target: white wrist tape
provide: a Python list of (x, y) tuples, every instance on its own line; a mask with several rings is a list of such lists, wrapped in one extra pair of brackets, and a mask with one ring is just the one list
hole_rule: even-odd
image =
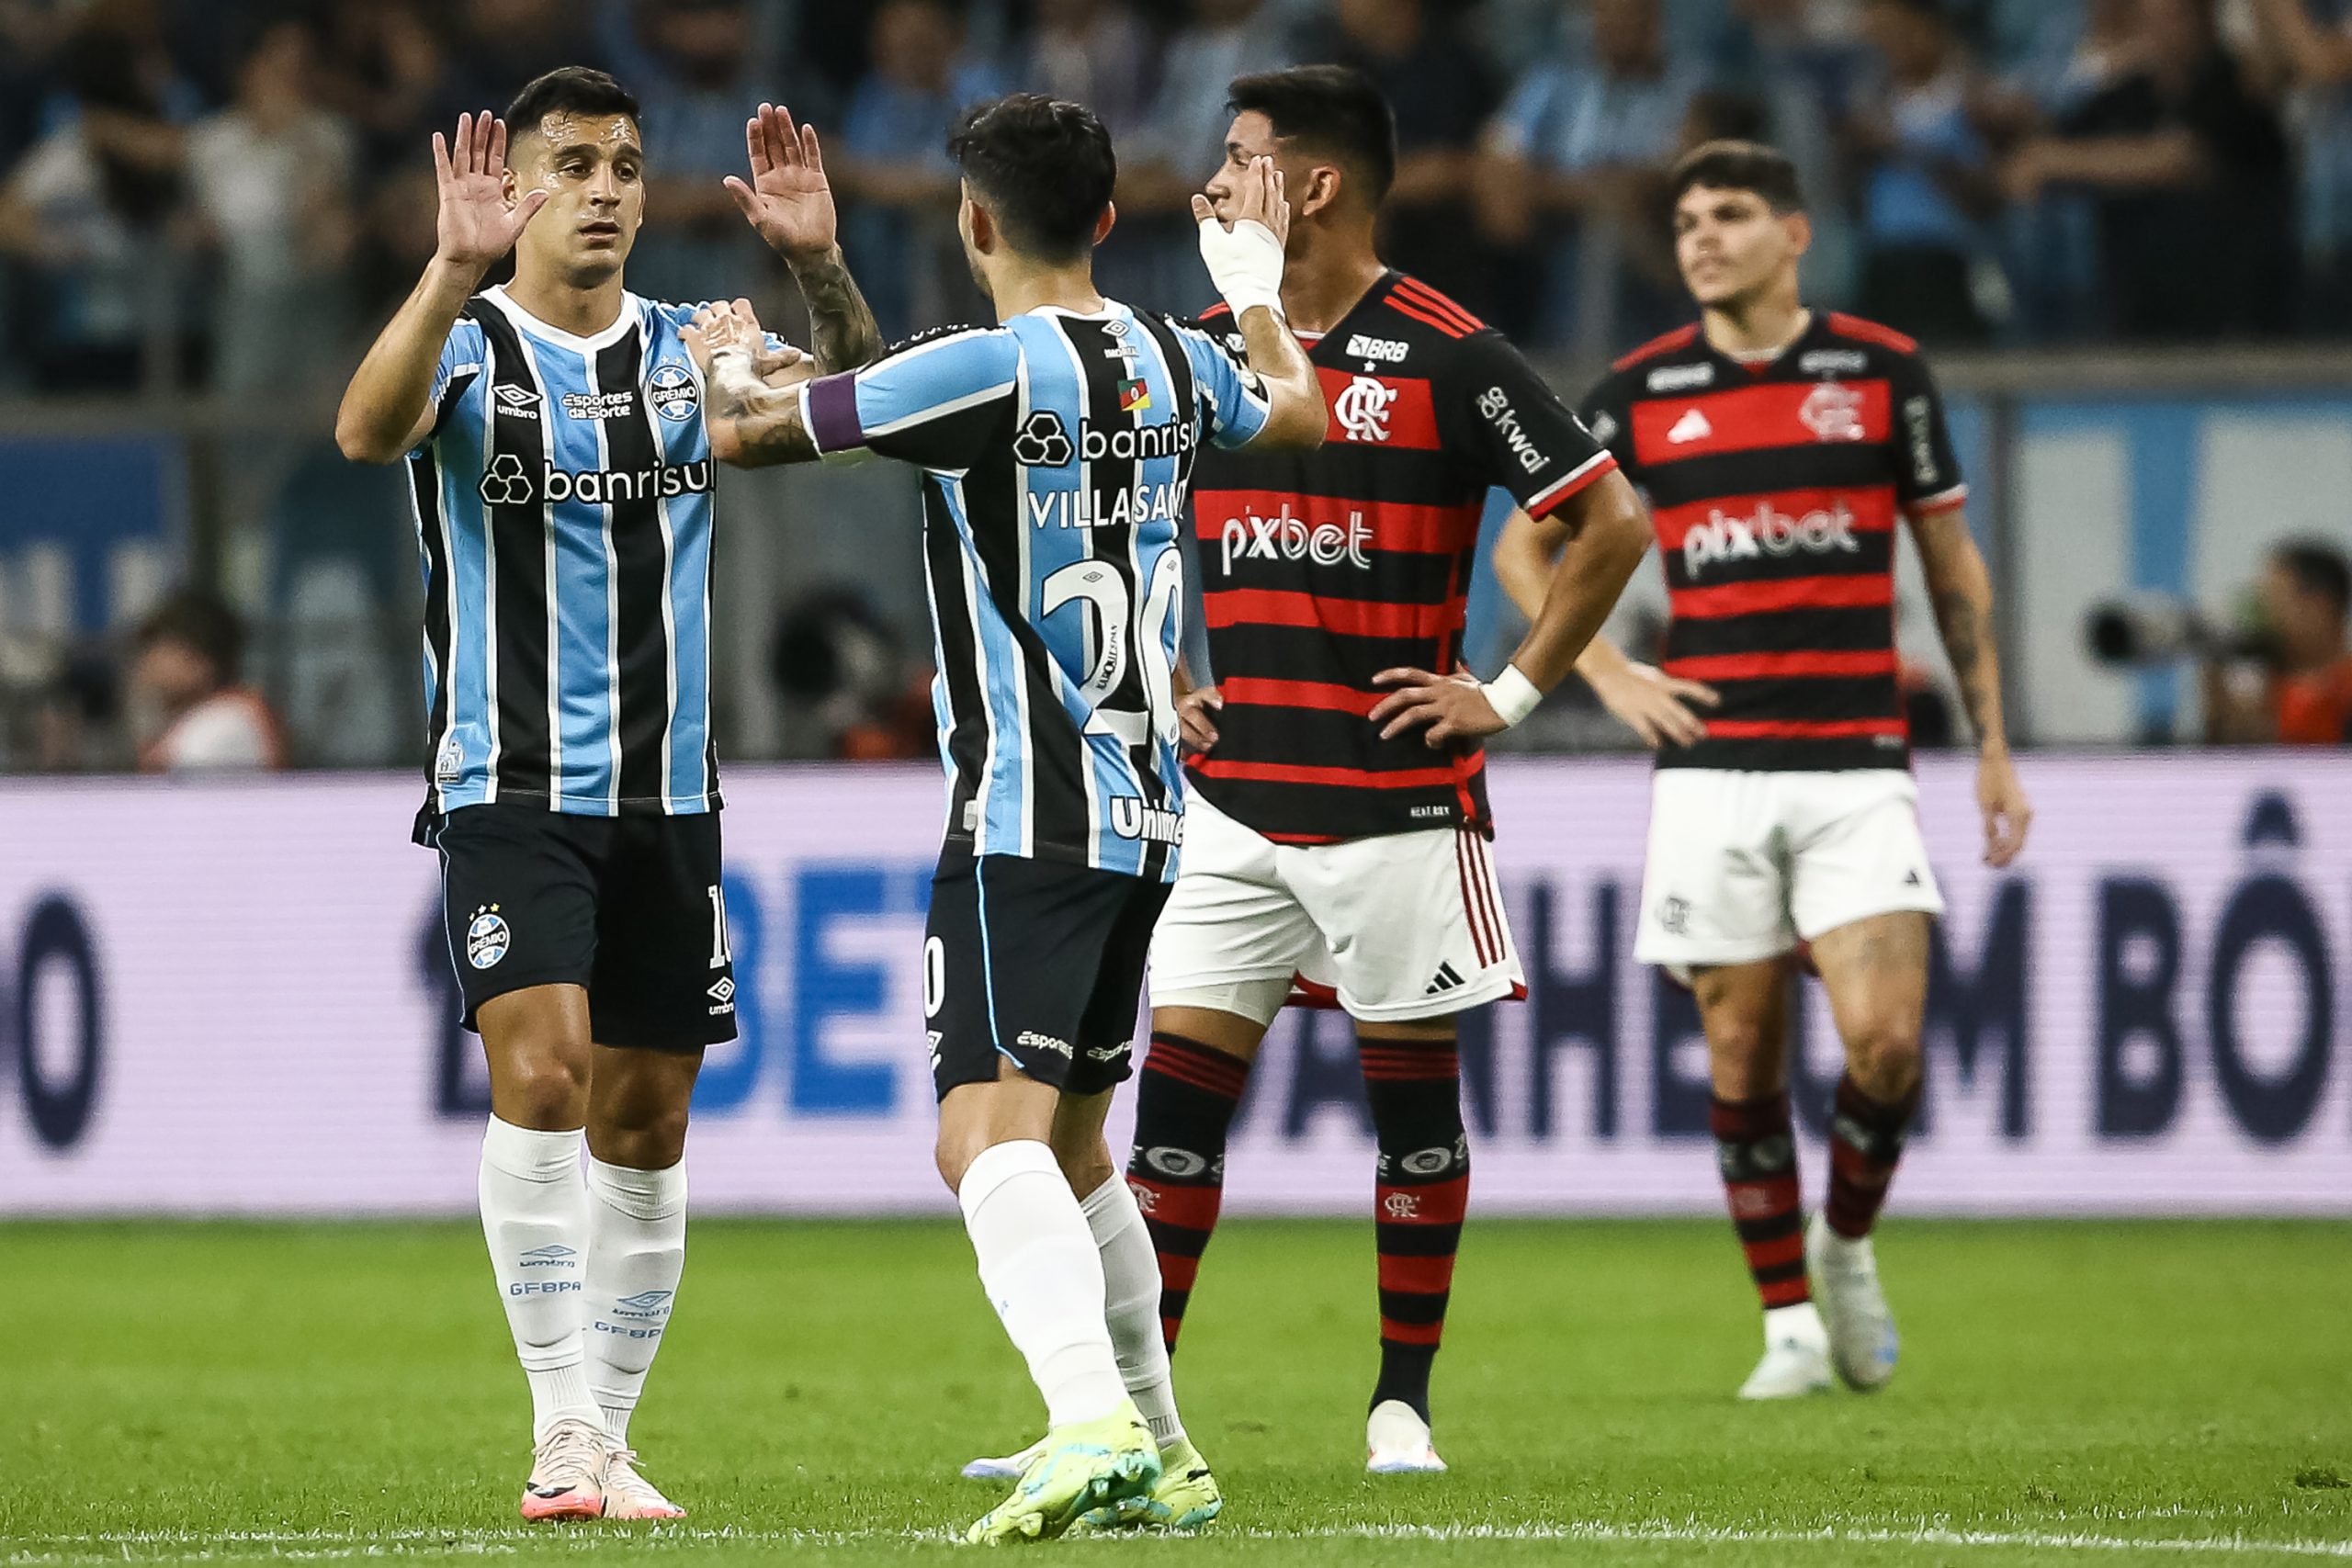
[(1248, 310), (1262, 306), (1271, 310), (1279, 321), (1284, 318), (1280, 297), (1285, 259), (1281, 241), (1261, 222), (1244, 219), (1228, 231), (1222, 222), (1212, 218), (1200, 224), (1200, 249), (1213, 282), (1238, 320)]
[(765, 389), (765, 385), (757, 373), (753, 358), (749, 349), (729, 344), (716, 350), (712, 356), (710, 378), (730, 403), (739, 406), (746, 404)]
[(1516, 727), (1533, 712), (1544, 694), (1515, 664), (1508, 664), (1493, 681), (1484, 683), (1481, 689), (1490, 705), (1509, 727)]

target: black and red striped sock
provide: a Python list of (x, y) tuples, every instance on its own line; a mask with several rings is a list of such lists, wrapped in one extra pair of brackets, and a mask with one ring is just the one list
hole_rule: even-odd
[(1156, 1030), (1138, 1079), (1135, 1143), (1126, 1174), (1158, 1254), (1162, 1284), (1160, 1311), (1164, 1342), (1174, 1348), (1203, 1254), (1218, 1219), (1227, 1134), (1248, 1079), (1249, 1063), (1182, 1036)]
[(1852, 1240), (1869, 1235), (1884, 1201), (1921, 1098), (1918, 1084), (1895, 1103), (1882, 1102), (1865, 1094), (1849, 1075), (1841, 1077), (1836, 1091), (1830, 1145), (1831, 1177), (1825, 1213), (1826, 1224), (1837, 1235)]
[(1709, 1119), (1731, 1216), (1765, 1309), (1797, 1305), (1810, 1299), (1804, 1252), (1802, 1201), (1789, 1100), (1785, 1091), (1746, 1100), (1712, 1100)]
[(1400, 1399), (1428, 1421), (1430, 1372), (1443, 1330), (1468, 1194), (1469, 1160), (1462, 1111), (1458, 1054), (1454, 1042), (1362, 1041), (1359, 1049), (1379, 1152), (1375, 1196), (1375, 1223), (1382, 1361), (1372, 1404)]

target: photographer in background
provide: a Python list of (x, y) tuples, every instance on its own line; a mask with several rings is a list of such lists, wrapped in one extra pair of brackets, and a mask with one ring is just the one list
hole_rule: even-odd
[(2341, 745), (2352, 741), (2352, 565), (2341, 548), (2316, 539), (2284, 542), (2273, 550), (2255, 591), (2267, 656), (2261, 666), (2211, 658), (2203, 666), (2209, 744)]
[(183, 591), (165, 599), (140, 626), (130, 680), (134, 726), (141, 735), (140, 767), (141, 772), (175, 773), (275, 771), (287, 765), (278, 723), (259, 693), (238, 682), (246, 631), (232, 610), (199, 591)]

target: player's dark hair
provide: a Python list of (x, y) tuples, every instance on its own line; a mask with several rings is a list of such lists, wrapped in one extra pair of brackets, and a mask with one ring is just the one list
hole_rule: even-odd
[(165, 598), (140, 623), (135, 643), (141, 650), (160, 643), (174, 643), (191, 649), (212, 664), (222, 685), (235, 682), (241, 671), (246, 635), (243, 622), (230, 607), (212, 595), (195, 590), (181, 590)]
[(2304, 591), (2328, 599), (2339, 617), (2352, 613), (2352, 560), (2338, 547), (2315, 538), (2286, 541), (2274, 548), (2273, 558)]
[(1098, 117), (1084, 105), (1019, 92), (976, 105), (967, 110), (949, 136), (946, 149), (1012, 244), (1019, 250), (1054, 263), (1071, 263), (1090, 254), (1099, 222), (1113, 198), (1118, 169), (1111, 138)]
[(1777, 149), (1758, 141), (1721, 140), (1702, 143), (1687, 153), (1675, 166), (1670, 176), (1670, 200), (1677, 202), (1692, 188), (1747, 192), (1760, 197), (1775, 214), (1783, 216), (1805, 210), (1805, 201), (1795, 163)]
[(641, 119), (639, 102), (609, 73), (584, 66), (565, 66), (545, 73), (523, 86), (503, 115), (511, 137), (537, 131), (544, 118), (554, 112), (594, 117), (625, 116), (634, 121)]
[(1310, 153), (1330, 157), (1357, 177), (1372, 207), (1384, 202), (1396, 180), (1397, 143), (1394, 110), (1374, 82), (1361, 72), (1339, 65), (1311, 65), (1238, 77), (1228, 87), (1228, 107), (1235, 114), (1256, 112), (1268, 118), (1277, 137), (1295, 141)]

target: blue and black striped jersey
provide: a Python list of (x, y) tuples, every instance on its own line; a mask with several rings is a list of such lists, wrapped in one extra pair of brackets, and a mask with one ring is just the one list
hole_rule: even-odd
[(582, 815), (704, 812), (720, 805), (710, 723), (710, 586), (715, 468), (706, 425), (703, 383), (680, 334), (694, 308), (627, 297), (613, 326), (585, 339), (540, 322), (495, 288), (473, 298), (447, 336), (435, 381), (432, 434), (409, 459), (425, 584), (424, 676), (432, 741), (431, 810), (503, 801)]
[(953, 329), (921, 337), (868, 368), (811, 382), (804, 393), (808, 427), (827, 457), (880, 454), (924, 468), (925, 561), (937, 643), (934, 702), (950, 782), (948, 833), (983, 853), (1060, 860), (1154, 879), (1172, 879), (1182, 825), (1183, 784), (1171, 686), (1185, 596), (1179, 538), (1194, 459), (1204, 443), (1238, 448), (1262, 432), (1270, 411), (1260, 381), (1221, 340), (1197, 327), (1112, 304), (1096, 315), (1044, 308), (994, 328)]

